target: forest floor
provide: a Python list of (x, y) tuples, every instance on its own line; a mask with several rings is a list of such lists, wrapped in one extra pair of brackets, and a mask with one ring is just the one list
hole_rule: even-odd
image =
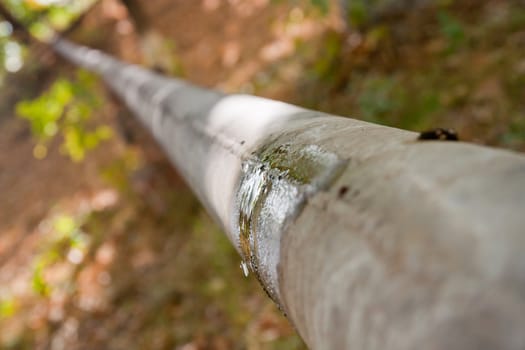
[[(305, 345), (251, 276), (245, 279), (239, 267), (240, 258), (147, 133), (102, 85), (99, 92), (105, 103), (95, 111), (95, 121), (112, 126), (113, 137), (88, 154), (82, 162), (73, 162), (62, 154), (59, 139), (51, 143), (46, 159), (34, 158), (34, 139), (26, 121), (15, 117), (15, 102), (31, 98), (46, 90), (58, 76), (72, 77), (75, 69), (49, 53), (34, 49), (22, 72), (10, 76), (2, 89), (0, 126), (0, 349), (302, 349)], [(458, 1), (457, 5), (392, 15), (359, 24), (359, 30), (346, 30), (336, 10), (325, 14), (302, 2), (258, 0), (205, 0), (199, 1), (141, 0), (142, 10), (149, 29), (139, 38), (125, 9), (117, 0), (103, 0), (91, 10), (72, 37), (75, 41), (107, 51), (129, 62), (141, 63), (204, 86), (270, 97), (324, 111), (415, 130), (437, 127), (454, 127), (464, 140), (525, 151), (525, 7), (517, 1)]]

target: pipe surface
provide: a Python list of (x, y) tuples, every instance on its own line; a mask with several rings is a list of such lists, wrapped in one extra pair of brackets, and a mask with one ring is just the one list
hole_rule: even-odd
[(125, 64), (102, 53), (58, 39), (53, 43), (56, 50), (71, 61), (100, 74), (158, 140), (174, 164), (238, 250), (247, 268), (255, 274), (268, 294), (287, 315), (311, 349), (469, 349), (525, 350), (525, 158), (523, 154), (459, 142), (419, 140), (416, 133), (335, 116), (253, 96), (224, 94), (196, 87), (181, 80), (164, 77), (136, 66)]

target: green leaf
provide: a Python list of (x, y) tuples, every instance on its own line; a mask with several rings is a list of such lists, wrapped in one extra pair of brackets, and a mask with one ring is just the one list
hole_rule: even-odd
[(17, 307), (16, 299), (12, 296), (8, 296), (1, 299), (0, 300), (0, 319), (3, 319), (8, 318), (12, 316), (16, 313)]
[(47, 297), (50, 293), (50, 287), (44, 277), (44, 269), (46, 265), (42, 262), (38, 262), (34, 268), (31, 281), (32, 289), (37, 295)]
[(61, 215), (56, 218), (53, 223), (53, 227), (57, 232), (63, 236), (70, 236), (72, 233), (77, 227), (76, 223), (73, 217), (66, 215)]
[(16, 107), (17, 115), (29, 121), (32, 132), (38, 143), (33, 154), (38, 158), (43, 158), (47, 152), (46, 144), (54, 137), (61, 134), (64, 139), (60, 149), (74, 161), (82, 161), (88, 151), (96, 147), (101, 141), (109, 139), (112, 131), (107, 126), (103, 127), (92, 125), (91, 119), (93, 110), (101, 105), (101, 99), (98, 93), (96, 78), (91, 74), (82, 70), (78, 70), (73, 81), (62, 78), (58, 79), (48, 88), (47, 92), (32, 100), (19, 102)]
[(365, 0), (351, 0), (349, 4), (348, 13), (348, 18), (349, 22), (356, 26), (360, 26), (367, 22), (368, 18), (368, 9)]
[(329, 0), (311, 0), (311, 3), (320, 10), (322, 14), (327, 14), (329, 10)]
[(445, 11), (440, 11), (438, 14), (438, 19), (440, 27), (440, 31), (447, 40), (448, 44), (447, 53), (452, 53), (456, 51), (463, 45), (466, 40), (466, 36), (464, 28), (462, 23), (457, 19), (453, 17)]

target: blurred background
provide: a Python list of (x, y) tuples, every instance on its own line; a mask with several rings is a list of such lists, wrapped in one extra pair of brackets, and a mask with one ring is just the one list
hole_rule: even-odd
[(525, 152), (525, 1), (509, 0), (91, 0), (0, 0), (0, 349), (305, 349), (302, 341), (252, 277), (242, 275), (239, 256), (205, 212), (151, 138), (98, 78), (63, 61), (41, 42), (58, 30), (75, 42), (100, 49), (125, 60), (211, 88), (260, 95), (327, 112), (418, 131), (436, 127), (455, 128), (463, 140)]

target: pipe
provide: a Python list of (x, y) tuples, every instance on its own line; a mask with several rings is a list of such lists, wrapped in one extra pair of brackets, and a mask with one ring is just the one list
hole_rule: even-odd
[(245, 267), (254, 273), (267, 293), (287, 315), (311, 349), (489, 349), (522, 350), (525, 346), (525, 155), (461, 142), (420, 140), (416, 133), (331, 115), (255, 96), (228, 95), (194, 86), (181, 80), (164, 77), (136, 66), (128, 65), (100, 52), (57, 39), (53, 47), (68, 60), (100, 74), (151, 132), (204, 205), (224, 230), (241, 255)]

